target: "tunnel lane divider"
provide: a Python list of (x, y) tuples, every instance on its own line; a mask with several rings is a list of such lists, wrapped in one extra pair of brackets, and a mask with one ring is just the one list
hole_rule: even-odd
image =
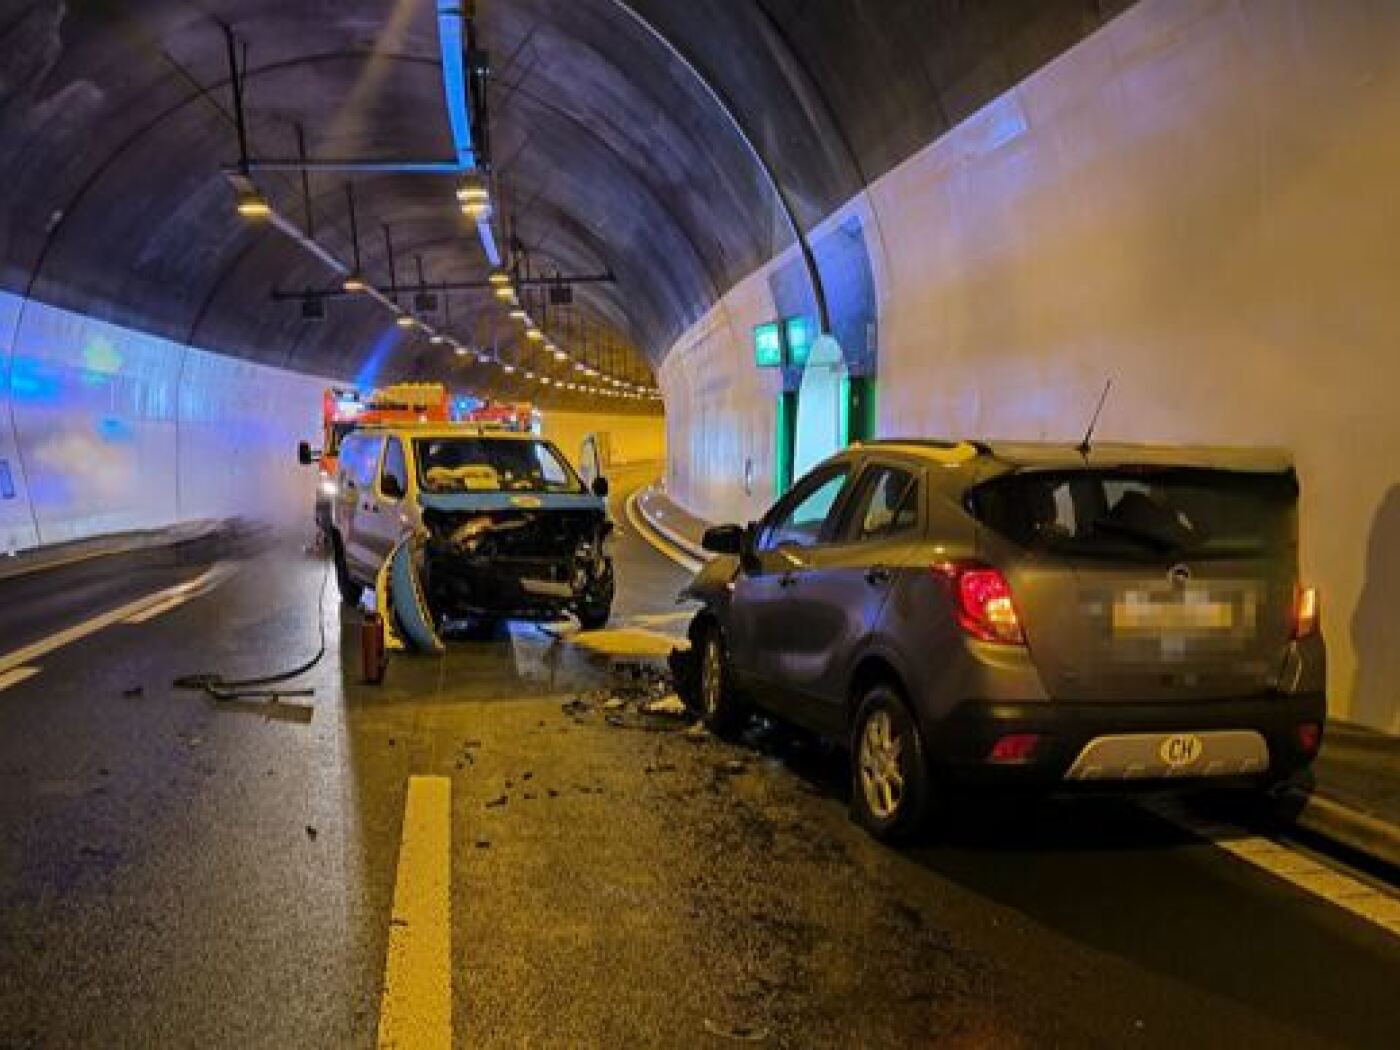
[(1149, 812), (1229, 853), (1233, 856), (1400, 938), (1400, 899), (1344, 872), (1331, 867), (1306, 853), (1274, 840), (1255, 835), (1244, 834), (1234, 825), (1196, 817), (1175, 801), (1155, 800), (1141, 803)]
[(450, 899), (451, 831), (451, 780), (445, 776), (414, 776), (409, 777), (393, 898), (377, 1039), (379, 1050), (426, 1050), (430, 1048), (448, 1050), (452, 1045), (453, 1014)]
[(20, 666), (0, 674), (0, 692), (25, 681), (41, 672), (41, 668), (30, 666)]
[(630, 495), (625, 504), (625, 513), (633, 528), (642, 539), (664, 556), (692, 573), (698, 572), (705, 562), (689, 553), (687, 541), (645, 515), (638, 506), (640, 494), (639, 490)]
[(183, 601), (204, 594), (229, 577), (235, 570), (231, 564), (220, 563), (207, 570), (195, 579), (140, 598), (94, 617), (16, 650), (0, 656), (0, 675), (22, 667), (54, 651), (120, 622), (129, 621), (133, 617), (178, 598)]

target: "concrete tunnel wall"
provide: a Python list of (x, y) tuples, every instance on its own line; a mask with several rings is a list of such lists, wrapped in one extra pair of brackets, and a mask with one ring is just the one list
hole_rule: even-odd
[[(1400, 418), (1392, 402), (1400, 383), (1400, 195), (1400, 62), (1400, 7), (1349, 0), (1145, 0), (880, 179), (838, 212), (860, 215), (868, 234), (879, 304), (879, 433), (1079, 440), (1106, 377), (1115, 382), (1099, 431), (1103, 439), (1285, 445), (1295, 451), (1303, 487), (1303, 576), (1322, 589), (1332, 712), (1395, 733), (1400, 729)], [(771, 502), (776, 374), (752, 366), (751, 327), (776, 315), (768, 280), (780, 258), (743, 280), (675, 344), (660, 370), (668, 408), (670, 491), (689, 510), (712, 519), (752, 518)], [(745, 461), (752, 459), (755, 481), (744, 490)]]
[[(120, 531), (154, 528), (197, 519), (245, 515), (280, 526), (309, 526), (316, 473), (295, 462), (296, 442), (319, 436), (322, 392), (332, 380), (298, 374), (193, 347), (0, 291), (0, 433), (0, 554)], [(575, 460), (584, 433), (611, 431), (616, 459), (622, 463), (663, 458), (661, 418), (547, 411), (545, 430)]]
[(153, 528), (187, 520), (242, 515), (282, 524), (307, 522), (314, 490), (314, 473), (295, 463), (295, 443), (318, 432), (321, 394), (327, 381), (220, 355), (0, 291), (0, 374), (8, 377), (0, 393), (0, 553), (120, 531)]

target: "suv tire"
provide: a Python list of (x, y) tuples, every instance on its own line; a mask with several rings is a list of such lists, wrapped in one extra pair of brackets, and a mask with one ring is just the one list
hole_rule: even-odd
[(731, 682), (727, 651), (722, 632), (718, 626), (710, 624), (699, 629), (694, 640), (697, 655), (695, 696), (700, 715), (706, 727), (719, 738), (726, 739), (737, 737), (750, 721), (750, 710), (735, 694)]
[(342, 601), (347, 605), (354, 607), (359, 606), (365, 587), (353, 579), (349, 570), (342, 540), (338, 531), (331, 529), (330, 534), (334, 567), (338, 588)]
[(888, 684), (876, 683), (862, 696), (851, 728), (851, 816), (875, 838), (886, 843), (907, 842), (923, 829), (930, 805), (931, 783), (923, 741), (915, 720), (900, 695)]

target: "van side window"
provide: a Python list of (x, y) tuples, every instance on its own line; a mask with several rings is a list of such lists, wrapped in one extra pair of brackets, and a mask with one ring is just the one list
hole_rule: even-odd
[(397, 492), (402, 494), (407, 492), (407, 467), (402, 443), (397, 437), (390, 437), (388, 441), (380, 474), (380, 493), (387, 493), (388, 487), (385, 483), (391, 479), (397, 483)]

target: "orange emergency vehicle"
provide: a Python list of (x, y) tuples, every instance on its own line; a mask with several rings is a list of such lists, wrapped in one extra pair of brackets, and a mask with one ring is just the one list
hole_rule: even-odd
[(298, 458), (303, 465), (318, 464), (319, 474), (315, 505), (315, 521), (324, 530), (330, 523), (330, 506), (335, 490), (340, 445), (346, 435), (360, 426), (416, 422), (443, 423), (450, 420), (449, 393), (441, 383), (399, 383), (375, 390), (367, 396), (348, 388), (328, 388), (323, 395), (323, 431), (321, 449), (313, 449), (308, 441), (299, 443)]

